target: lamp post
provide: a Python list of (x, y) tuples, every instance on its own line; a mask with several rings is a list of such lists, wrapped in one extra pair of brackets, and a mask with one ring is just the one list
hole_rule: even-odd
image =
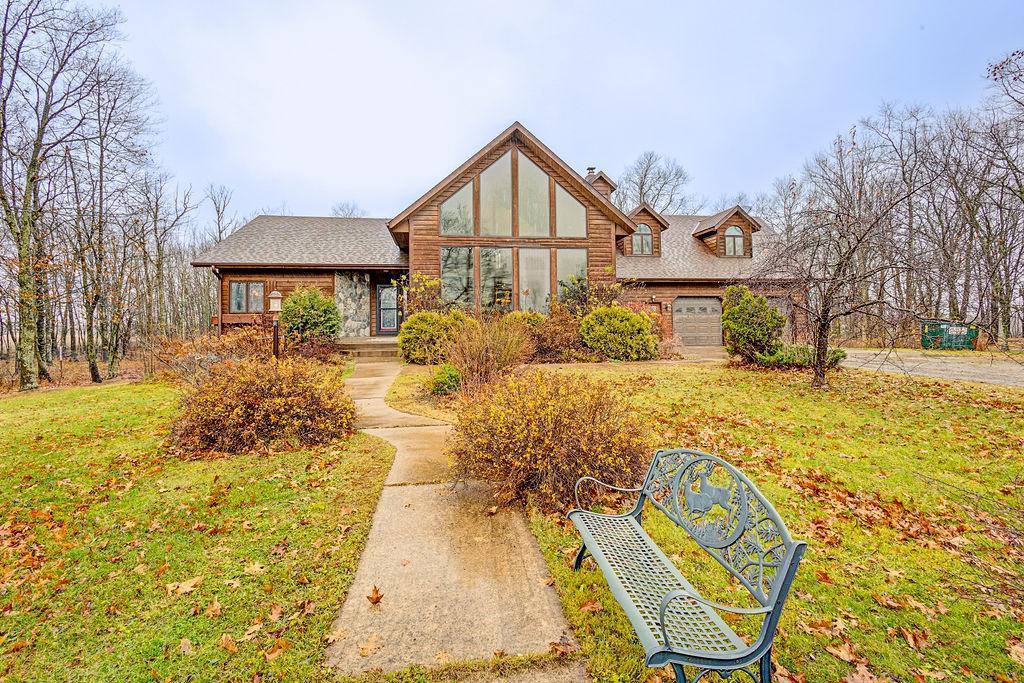
[(283, 296), (279, 291), (275, 290), (269, 294), (269, 310), (273, 317), (273, 352), (275, 357), (279, 358), (280, 354), (279, 337), (279, 317)]

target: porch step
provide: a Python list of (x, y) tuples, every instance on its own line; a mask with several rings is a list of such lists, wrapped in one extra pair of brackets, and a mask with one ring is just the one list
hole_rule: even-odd
[(371, 338), (343, 339), (339, 344), (342, 350), (357, 358), (398, 358), (398, 347), (397, 340), (393, 337), (369, 337)]

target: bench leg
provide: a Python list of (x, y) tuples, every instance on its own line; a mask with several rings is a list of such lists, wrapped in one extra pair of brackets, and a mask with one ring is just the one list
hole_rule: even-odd
[(771, 657), (772, 651), (770, 647), (762, 657), (759, 664), (761, 683), (772, 683), (772, 670)]
[(684, 667), (680, 664), (673, 663), (672, 666), (675, 676), (677, 683), (687, 683), (687, 679)]
[(581, 567), (582, 564), (588, 553), (585, 544), (581, 544), (580, 548), (575, 558), (573, 567), (574, 571), (578, 571)]

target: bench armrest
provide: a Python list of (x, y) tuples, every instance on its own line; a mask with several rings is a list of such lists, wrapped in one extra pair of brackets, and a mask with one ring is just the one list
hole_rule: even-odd
[(582, 483), (589, 480), (606, 488), (625, 493), (637, 493), (642, 491), (642, 487), (634, 488), (623, 488), (614, 486), (590, 476), (584, 476), (577, 481), (574, 487), (574, 496), (577, 509), (585, 509), (581, 504), (579, 498), (579, 490)]
[(773, 611), (774, 606), (765, 606), (754, 608), (738, 608), (706, 600), (695, 593), (685, 589), (678, 589), (669, 592), (662, 598), (659, 613), (659, 622), (666, 647), (672, 647), (666, 628), (665, 617), (669, 605), (677, 598), (684, 597), (716, 610), (739, 615), (765, 615)]

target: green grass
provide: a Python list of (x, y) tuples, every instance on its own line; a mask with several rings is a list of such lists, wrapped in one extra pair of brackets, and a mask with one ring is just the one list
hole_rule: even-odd
[[(145, 383), (46, 392), (0, 400), (0, 583), (0, 679), (13, 681), (134, 680), (252, 681), (257, 674), (264, 680), (331, 680), (323, 664), (324, 638), (352, 580), (378, 498), (394, 449), (381, 440), (358, 434), (347, 442), (313, 450), (187, 461), (164, 455), (160, 444), (176, 411), (178, 392), (167, 384)], [(194, 591), (178, 594), (166, 586), (202, 577)], [(234, 654), (218, 644), (224, 633), (237, 641)], [(267, 661), (275, 640), (288, 649)], [(259, 624), (249, 640), (246, 631)]]
[[(1009, 641), (1024, 636), (1024, 625), (1005, 608), (989, 608), (962, 594), (970, 556), (997, 557), (1007, 549), (977, 532), (977, 526), (931, 478), (1020, 504), (1022, 452), (1024, 448), (1024, 390), (852, 371), (836, 372), (830, 392), (812, 391), (805, 375), (742, 370), (719, 365), (630, 364), (618, 366), (580, 366), (559, 371), (582, 372), (605, 378), (640, 411), (649, 415), (661, 447), (689, 446), (721, 455), (743, 468), (776, 507), (794, 536), (811, 543), (780, 625), (775, 654), (780, 664), (814, 682), (842, 680), (854, 667), (825, 650), (848, 641), (873, 674), (900, 680), (939, 680), (1020, 680), (1020, 668), (1006, 653)], [(545, 516), (533, 510), (530, 520), (595, 681), (646, 681), (650, 674), (629, 624), (594, 565), (576, 574), (570, 570), (579, 537), (561, 515)], [(739, 605), (742, 595), (717, 565), (659, 513), (648, 514), (644, 526), (694, 583), (711, 598)], [(397, 395), (404, 410), (419, 411), (431, 406), (430, 396), (416, 392), (415, 373), (400, 376)], [(926, 636), (927, 643), (912, 649), (901, 630)], [(874, 596), (904, 604), (900, 609), (881, 606)], [(580, 611), (582, 604), (597, 599), (601, 611)], [(755, 624), (742, 621), (733, 626), (748, 634)]]

